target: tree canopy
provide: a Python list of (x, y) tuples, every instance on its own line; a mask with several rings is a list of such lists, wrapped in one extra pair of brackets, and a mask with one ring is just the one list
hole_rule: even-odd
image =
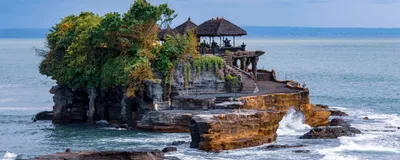
[[(122, 14), (115, 12), (110, 13), (100, 16), (91, 12), (83, 12), (78, 15), (71, 15), (64, 18), (52, 28), (47, 36), (47, 51), (43, 54), (41, 54), (44, 58), (39, 67), (41, 73), (51, 77), (60, 83), (72, 88), (90, 88), (101, 87), (105, 88), (110, 87), (123, 86), (127, 87), (132, 91), (140, 91), (145, 80), (154, 78), (153, 70), (158, 70), (166, 74), (173, 67), (173, 63), (180, 59), (187, 53), (197, 56), (198, 54), (194, 45), (197, 41), (196, 36), (193, 34), (176, 37), (170, 37), (163, 46), (157, 45), (157, 34), (161, 28), (169, 25), (176, 16), (175, 11), (169, 8), (167, 4), (156, 5), (152, 5), (143, 0), (136, 0), (127, 12)], [(152, 66), (158, 66), (153, 69)]]

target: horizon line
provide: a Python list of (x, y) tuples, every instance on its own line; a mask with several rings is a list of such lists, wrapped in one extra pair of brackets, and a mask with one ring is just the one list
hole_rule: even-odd
[[(237, 26), (244, 27), (258, 27), (275, 28), (302, 28), (319, 29), (400, 29), (400, 27), (317, 27), (299, 26), (267, 26), (249, 25), (239, 25)], [(20, 29), (51, 29), (51, 27), (47, 28), (31, 28), (33, 27), (21, 28), (14, 27), (12, 28), (0, 28), (0, 30)]]

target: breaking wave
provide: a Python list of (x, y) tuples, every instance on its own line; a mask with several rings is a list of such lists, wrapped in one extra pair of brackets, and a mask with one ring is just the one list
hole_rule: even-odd
[[(341, 108), (339, 109), (346, 112), (349, 114), (349, 117), (342, 117), (352, 122), (350, 123), (356, 128), (361, 130), (364, 134), (357, 135), (354, 137), (339, 137), (338, 139), (340, 143), (339, 145), (334, 147), (318, 150), (319, 154), (325, 155), (323, 159), (327, 160), (336, 159), (365, 159), (371, 155), (381, 155), (380, 159), (391, 159), (394, 157), (400, 156), (400, 143), (397, 141), (400, 140), (400, 116), (395, 114), (391, 114), (375, 113), (371, 111), (357, 110), (353, 109)], [(364, 117), (368, 117), (370, 120), (363, 120)]]
[(8, 152), (6, 152), (3, 157), (2, 160), (15, 160), (18, 156), (19, 155), (14, 153)]
[(309, 125), (305, 124), (305, 120), (304, 115), (300, 112), (295, 112), (297, 111), (293, 108), (290, 108), (287, 112), (283, 119), (280, 121), (278, 131), (277, 129), (277, 134), (280, 135), (301, 135), (305, 133), (311, 129), (311, 128)]

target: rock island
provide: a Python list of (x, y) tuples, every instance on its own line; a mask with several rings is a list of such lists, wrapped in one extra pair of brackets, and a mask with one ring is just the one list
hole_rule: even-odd
[(268, 51), (248, 50), (245, 42), (237, 43), (235, 37), (248, 35), (246, 31), (222, 17), (213, 18), (199, 25), (195, 24), (190, 18), (182, 24), (172, 29), (170, 25), (177, 14), (165, 4), (155, 6), (143, 0), (137, 0), (126, 13), (109, 13), (103, 16), (88, 12), (63, 18), (61, 22), (55, 25), (47, 36), (47, 49), (37, 52), (44, 58), (40, 65), (40, 72), (56, 80), (58, 84), (50, 89), (50, 93), (54, 94), (53, 123), (57, 124), (80, 123), (95, 123), (102, 120), (131, 129), (155, 132), (190, 132), (192, 140), (191, 147), (206, 151), (220, 151), (262, 145), (276, 140), (279, 123), (286, 113), (292, 107), (304, 114), (306, 123), (314, 127), (327, 125), (330, 113), (327, 109), (310, 104), (310, 93), (308, 89), (297, 82), (289, 80), (281, 81), (277, 79), (275, 71), (258, 69), (259, 56), (268, 56)]

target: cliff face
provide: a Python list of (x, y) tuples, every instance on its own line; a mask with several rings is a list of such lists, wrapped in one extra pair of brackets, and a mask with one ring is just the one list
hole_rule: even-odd
[(59, 85), (52, 88), (50, 91), (53, 95), (54, 106), (53, 111), (54, 112), (53, 123), (65, 123), (88, 122), (92, 123), (101, 120), (106, 120), (115, 123), (124, 123), (133, 124), (142, 118), (144, 114), (154, 109), (153, 102), (163, 104), (161, 99), (162, 95), (162, 88), (160, 83), (150, 81), (146, 82), (145, 95), (140, 97), (141, 96), (130, 98), (126, 96), (126, 88), (122, 87), (103, 89), (81, 89), (73, 90), (67, 87)]
[(264, 111), (252, 110), (244, 110), (237, 112), (230, 110), (216, 110), (212, 111), (206, 112), (193, 116), (193, 117), (190, 123), (190, 128), (192, 140), (191, 145), (192, 148), (198, 148), (202, 150), (209, 151), (232, 150), (232, 149), (243, 148), (261, 145), (266, 143), (270, 143), (276, 140), (277, 135), (276, 132), (279, 126), (279, 123), (285, 114), (285, 112)]
[(314, 127), (317, 126), (326, 126), (328, 123), (328, 119), (330, 115), (329, 111), (325, 109), (311, 105), (308, 91), (303, 91), (296, 93), (281, 93), (253, 96), (244, 97), (240, 98), (240, 101), (244, 102), (243, 108), (245, 109), (270, 110), (284, 111), (284, 112), (288, 111), (293, 106), (297, 111), (301, 111), (305, 116), (307, 124)]

